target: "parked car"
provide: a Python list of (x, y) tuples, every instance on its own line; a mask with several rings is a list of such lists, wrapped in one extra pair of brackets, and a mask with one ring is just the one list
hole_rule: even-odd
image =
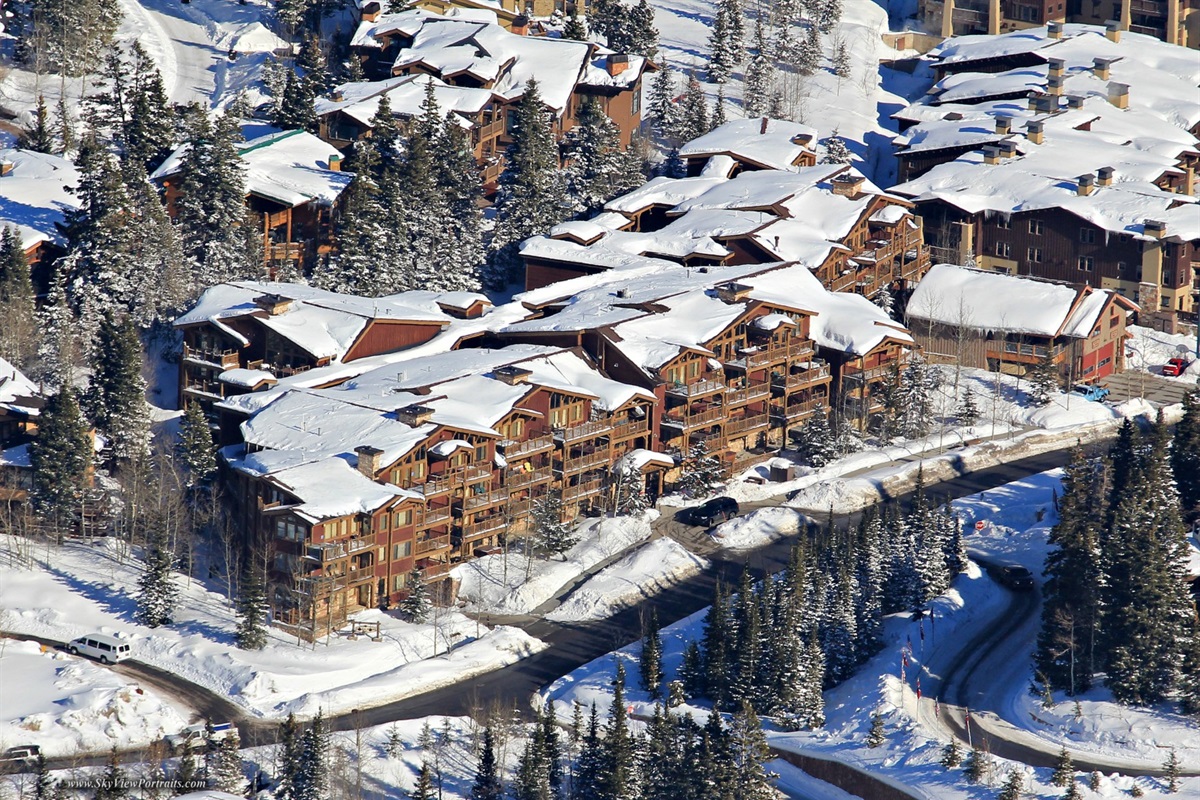
[(1081, 395), (1088, 400), (1097, 402), (1101, 402), (1107, 399), (1110, 393), (1110, 389), (1094, 384), (1077, 384), (1074, 388), (1074, 392)]
[(999, 567), (994, 576), (998, 582), (1010, 589), (1016, 591), (1031, 591), (1034, 587), (1034, 582), (1032, 574), (1026, 567), (1018, 565), (1007, 565)]
[(681, 521), (691, 525), (701, 525), (705, 527), (710, 527), (718, 522), (726, 521), (739, 513), (739, 505), (732, 497), (722, 496), (711, 499), (700, 505), (682, 510), (680, 517)]
[(129, 644), (109, 635), (96, 633), (77, 638), (70, 642), (67, 649), (71, 654), (88, 656), (96, 659), (105, 664), (115, 663), (131, 657), (131, 649)]
[(32, 768), (36, 763), (41, 751), (39, 745), (30, 744), (17, 746), (8, 748), (0, 758), (0, 771), (7, 772), (21, 772)]
[(1183, 374), (1190, 365), (1190, 361), (1184, 357), (1173, 357), (1166, 362), (1162, 369), (1163, 376), (1177, 377)]
[[(164, 741), (172, 751), (183, 749), (191, 750), (204, 747), (209, 743), (209, 738), (206, 734), (207, 725), (202, 723), (188, 726), (178, 733), (166, 736)], [(232, 722), (216, 723), (212, 727), (211, 741), (215, 743), (223, 740), (236, 730)]]

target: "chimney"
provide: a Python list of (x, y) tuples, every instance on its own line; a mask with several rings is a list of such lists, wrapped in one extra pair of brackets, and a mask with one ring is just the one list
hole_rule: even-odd
[(851, 172), (846, 172), (835, 176), (832, 180), (832, 190), (835, 195), (839, 195), (855, 199), (860, 196), (865, 180), (864, 176)]
[(1160, 240), (1166, 236), (1167, 223), (1162, 221), (1149, 219), (1144, 219), (1144, 233), (1152, 238)]
[(524, 15), (519, 15), (513, 19), (510, 30), (514, 34), (520, 36), (524, 36), (528, 35), (530, 22), (528, 17)]
[(1011, 133), (1012, 123), (1012, 117), (1005, 115), (999, 115), (995, 117), (995, 133), (1001, 135), (1007, 135)]
[(1048, 77), (1059, 76), (1064, 76), (1065, 74), (1066, 61), (1063, 58), (1055, 57), (1048, 60)]
[(1111, 65), (1115, 59), (1104, 57), (1095, 57), (1093, 60), (1093, 66), (1092, 71), (1095, 77), (1103, 81), (1110, 80)]
[(330, 95), (330, 99), (336, 102), (340, 102), (344, 100), (344, 93), (341, 87), (338, 87), (331, 91)]
[(355, 448), (355, 452), (358, 456), (357, 463), (358, 471), (373, 482), (381, 466), (380, 462), (383, 454), (383, 450), (367, 445), (362, 445)]
[(509, 385), (527, 384), (529, 379), (532, 375), (532, 371), (528, 369), (514, 365), (506, 365), (496, 368), (493, 372), (496, 378)]
[(289, 310), (294, 300), (272, 292), (255, 297), (253, 301), (255, 305), (264, 310), (271, 316), (277, 316)]
[(1000, 152), (1000, 156), (1003, 158), (1013, 158), (1017, 156), (1017, 148), (1016, 143), (1010, 140), (1005, 140), (999, 144)]
[(1085, 98), (1080, 95), (1070, 94), (1072, 95), (1067, 95), (1067, 104), (1069, 109), (1082, 109), (1084, 104)]
[(1120, 20), (1108, 20), (1105, 24), (1106, 29), (1105, 34), (1106, 38), (1115, 43), (1119, 43), (1121, 39), (1121, 32), (1122, 28)]
[(1031, 120), (1026, 122), (1025, 126), (1026, 132), (1026, 137), (1029, 142), (1040, 145), (1044, 143), (1044, 122), (1040, 120)]
[(767, 132), (769, 122), (769, 118), (766, 116), (761, 117), (760, 131), (760, 135), (765, 135)]
[(1050, 75), (1047, 79), (1047, 93), (1052, 96), (1057, 97), (1062, 96), (1064, 92), (1064, 76), (1060, 74), (1058, 75)]
[(1058, 40), (1062, 38), (1063, 34), (1063, 26), (1061, 22), (1052, 21), (1047, 23), (1047, 36), (1051, 39)]
[(1115, 82), (1109, 82), (1107, 86), (1107, 99), (1111, 104), (1120, 109), (1128, 109), (1130, 88), (1127, 84)]
[(331, 171), (341, 171), (342, 156), (340, 153), (330, 154), (328, 161), (328, 169)]
[(993, 145), (987, 145), (982, 148), (983, 156), (983, 163), (986, 165), (997, 165), (1000, 161), (1000, 151), (998, 147)]
[(1110, 166), (1099, 168), (1097, 184), (1100, 186), (1105, 187), (1113, 185), (1115, 169)]
[(615, 76), (625, 71), (629, 66), (630, 56), (626, 54), (611, 54), (607, 57), (606, 64), (606, 69), (610, 76)]
[(1048, 114), (1058, 111), (1058, 97), (1052, 94), (1045, 94), (1039, 96), (1035, 99), (1034, 110), (1038, 113)]
[(1027, 110), (1033, 111), (1036, 110), (1038, 103), (1038, 98), (1040, 97), (1040, 93), (1036, 91), (1030, 91), (1027, 95)]
[(0, 177), (10, 175), (16, 165), (10, 161), (0, 162)]
[(414, 404), (397, 409), (396, 414), (398, 421), (414, 427), (422, 425), (430, 421), (434, 413), (433, 409), (427, 406), (419, 405)]
[(728, 304), (732, 304), (745, 301), (748, 297), (753, 288), (748, 285), (735, 282), (726, 282), (716, 286), (718, 297), (721, 301)]
[(1095, 184), (1095, 176), (1091, 173), (1078, 176), (1077, 183), (1076, 192), (1078, 196), (1088, 196), (1093, 192)]

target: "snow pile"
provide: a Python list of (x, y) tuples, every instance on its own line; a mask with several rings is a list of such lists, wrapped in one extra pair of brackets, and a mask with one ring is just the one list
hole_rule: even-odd
[(566, 554), (563, 561), (532, 558), (520, 553), (490, 555), (459, 565), (450, 574), (460, 582), (458, 594), (468, 610), (475, 612), (509, 614), (527, 614), (555, 596), (560, 589), (592, 568), (648, 538), (651, 534), (650, 524), (659, 516), (657, 511), (648, 511), (638, 516), (603, 518), (584, 521), (576, 530), (579, 540)]
[(784, 537), (796, 534), (807, 521), (806, 517), (793, 509), (785, 507), (771, 507), (757, 510), (749, 514), (732, 519), (720, 525), (713, 531), (713, 535), (723, 547), (731, 550), (752, 549)]
[(706, 568), (708, 561), (691, 553), (672, 539), (661, 538), (640, 547), (618, 561), (606, 567), (573, 592), (558, 608), (546, 615), (547, 619), (558, 621), (591, 621), (604, 619)]
[(44, 651), (38, 643), (23, 641), (3, 641), (0, 646), (0, 740), (6, 747), (29, 743), (37, 743), (48, 757), (63, 756), (82, 751), (102, 752), (114, 747), (121, 749), (143, 746), (188, 725), (188, 716), (114, 671), (82, 658), (51, 650)]

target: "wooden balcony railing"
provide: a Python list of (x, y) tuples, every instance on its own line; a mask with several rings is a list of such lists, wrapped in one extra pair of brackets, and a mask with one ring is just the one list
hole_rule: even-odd
[(614, 424), (611, 435), (613, 439), (622, 439), (648, 432), (649, 428), (649, 417), (648, 415), (640, 419), (633, 419), (627, 420)]
[(611, 452), (605, 449), (574, 456), (568, 455), (561, 459), (557, 459), (558, 468), (565, 474), (575, 473), (602, 466), (607, 466), (611, 461)]
[(564, 442), (569, 442), (606, 435), (612, 431), (612, 421), (604, 420), (594, 420), (587, 422), (580, 423), (564, 429), (563, 434)]
[(477, 521), (464, 521), (460, 526), (461, 535), (464, 540), (479, 537), (505, 529), (507, 525), (507, 521), (505, 515), (496, 515)]
[(422, 555), (437, 550), (447, 548), (451, 546), (451, 537), (447, 534), (442, 536), (419, 539), (415, 542), (415, 546), (414, 551), (416, 555)]
[(213, 350), (192, 348), (185, 344), (183, 348), (183, 358), (207, 364), (217, 364), (223, 369), (231, 369), (236, 368), (240, 365), (238, 350)]
[(757, 429), (768, 427), (769, 421), (768, 414), (762, 413), (760, 414), (748, 415), (741, 417), (734, 417), (727, 420), (725, 424), (726, 436), (732, 436)]
[(501, 504), (507, 501), (509, 492), (501, 490), (475, 494), (469, 494), (462, 498), (462, 507), (464, 512), (468, 512)]
[(510, 462), (518, 458), (544, 450), (552, 449), (554, 444), (553, 435), (548, 434), (528, 439), (520, 442), (504, 442), (504, 455)]
[(703, 380), (689, 384), (680, 383), (671, 385), (667, 389), (667, 393), (672, 395), (692, 398), (723, 391), (727, 388), (723, 382), (712, 380)]
[(450, 505), (438, 507), (427, 507), (419, 522), (418, 528), (426, 528), (447, 522), (452, 516), (452, 510)]
[(604, 487), (603, 481), (597, 479), (585, 482), (572, 486), (568, 486), (563, 489), (562, 497), (564, 502), (575, 502), (591, 495), (597, 494), (603, 491)]
[(668, 413), (662, 417), (662, 424), (679, 426), (686, 429), (723, 421), (728, 413), (727, 409), (721, 406), (717, 406), (706, 410), (693, 413)]
[(802, 387), (826, 380), (830, 377), (830, 372), (827, 364), (820, 364), (801, 371), (773, 378), (773, 385), (788, 389), (793, 389)]
[(726, 394), (726, 406), (736, 406), (769, 396), (770, 392), (770, 383), (760, 383), (752, 384), (744, 388), (728, 390)]
[(446, 562), (433, 562), (420, 567), (423, 577), (426, 581), (441, 577), (445, 575), (449, 572), (453, 565)]
[(553, 471), (551, 467), (541, 467), (536, 469), (524, 470), (510, 470), (506, 478), (506, 488), (511, 489), (518, 489), (551, 479), (553, 476)]

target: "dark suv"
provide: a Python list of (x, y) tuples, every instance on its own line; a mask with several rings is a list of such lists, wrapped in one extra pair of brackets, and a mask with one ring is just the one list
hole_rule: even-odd
[(718, 522), (725, 521), (739, 514), (739, 505), (732, 497), (720, 496), (709, 500), (698, 506), (685, 509), (681, 512), (680, 520), (688, 524), (709, 527)]
[(1017, 565), (1007, 565), (999, 568), (996, 577), (1001, 584), (1014, 591), (1031, 591), (1034, 587), (1034, 582), (1031, 571), (1025, 567)]

